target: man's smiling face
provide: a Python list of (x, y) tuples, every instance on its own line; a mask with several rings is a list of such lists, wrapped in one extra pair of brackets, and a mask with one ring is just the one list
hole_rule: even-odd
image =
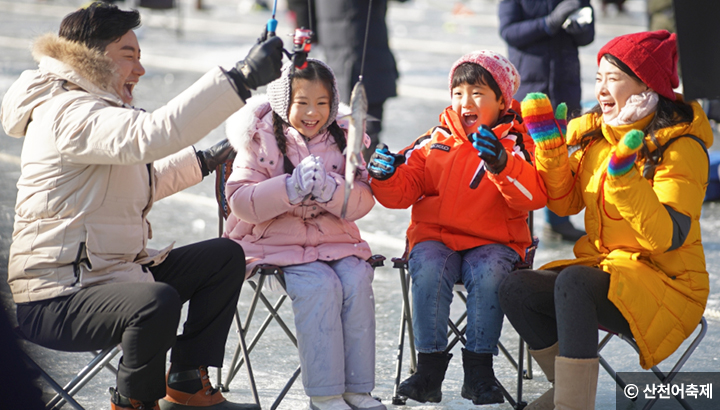
[(123, 102), (127, 104), (131, 103), (133, 99), (133, 89), (138, 82), (140, 77), (145, 74), (145, 70), (140, 61), (140, 47), (136, 35), (131, 29), (119, 39), (106, 46), (105, 53), (117, 66), (117, 77), (113, 87), (116, 92)]

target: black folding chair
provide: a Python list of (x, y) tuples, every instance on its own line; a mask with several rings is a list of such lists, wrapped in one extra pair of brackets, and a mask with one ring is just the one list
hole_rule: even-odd
[[(661, 371), (657, 366), (653, 366), (651, 370), (662, 384), (670, 384), (680, 371), (703, 339), (707, 331), (707, 321), (703, 316), (699, 324), (699, 331), (697, 335), (687, 347), (678, 360), (667, 374)], [(639, 354), (639, 348), (633, 338), (611, 332), (606, 329), (600, 328), (607, 333), (598, 345), (598, 355), (600, 364), (615, 381), (620, 388), (624, 390), (627, 384), (610, 365), (601, 353), (604, 347), (609, 343), (612, 338), (616, 336), (627, 343)], [(692, 408), (685, 399), (677, 395), (673, 395), (677, 402), (685, 409), (692, 410)], [(657, 403), (658, 396), (646, 403), (642, 410), (647, 410), (651, 408)], [(637, 396), (631, 400), (637, 401)]]
[[(259, 400), (257, 396), (257, 390), (249, 360), (249, 353), (256, 347), (262, 336), (272, 321), (275, 320), (291, 342), (297, 349), (297, 340), (293, 332), (280, 315), (279, 310), (287, 298), (285, 279), (282, 267), (276, 265), (260, 264), (255, 267), (246, 283), (253, 289), (253, 295), (244, 321), (240, 321), (240, 316), (237, 308), (235, 314), (235, 320), (238, 336), (238, 343), (234, 351), (230, 366), (224, 382), (221, 381), (222, 374), (218, 370), (217, 381), (218, 387), (227, 392), (232, 381), (239, 371), (241, 367), (245, 364), (255, 400), (259, 407)], [(219, 208), (219, 236), (223, 234), (224, 221), (230, 213), (225, 192), (225, 184), (232, 170), (232, 162), (227, 162), (216, 169), (216, 196)], [(245, 340), (257, 307), (258, 301), (262, 302), (268, 313), (248, 345)], [(289, 378), (271, 406), (271, 410), (275, 410), (284, 398), (300, 374), (301, 370), (299, 365)], [(384, 265), (385, 256), (379, 255), (374, 255), (366, 261), (374, 268)], [(279, 293), (276, 302), (272, 303), (264, 292), (269, 287), (272, 292)]]
[[(92, 360), (85, 365), (69, 382), (62, 386), (27, 353), (27, 349), (23, 349), (23, 359), (30, 367), (38, 372), (44, 381), (56, 394), (46, 404), (46, 409), (60, 409), (64, 404), (68, 404), (77, 410), (85, 410), (74, 398), (74, 397), (94, 376), (104, 368), (109, 369), (116, 377), (117, 369), (110, 363), (120, 351), (120, 347), (116, 345), (99, 351), (89, 352), (92, 356)], [(14, 330), (19, 340), (38, 348), (46, 349), (45, 348), (35, 344), (25, 338), (21, 331), (16, 327)]]
[[(401, 258), (392, 258), (393, 267), (399, 270), (403, 301), (402, 305), (401, 320), (398, 341), (398, 352), (396, 360), (396, 374), (392, 401), (394, 405), (405, 405), (407, 398), (398, 395), (398, 390), (402, 376), (402, 365), (405, 333), (407, 332), (410, 354), (410, 374), (414, 374), (417, 368), (417, 356), (414, 341), (410, 297), (410, 276), (408, 272), (408, 246)], [(532, 361), (528, 350), (527, 355), (527, 370), (523, 369), (523, 361), (527, 348), (520, 337), (517, 362), (499, 340), (498, 348), (517, 371), (517, 380), (516, 399), (512, 396), (496, 377), (496, 382), (506, 399), (514, 409), (522, 409), (528, 404), (522, 400), (522, 387), (523, 379), (532, 379)], [(467, 310), (456, 320), (448, 319), (448, 338), (453, 337), (448, 343), (445, 353), (450, 352), (458, 342), (465, 344)], [(528, 269), (532, 267), (535, 252), (539, 241), (534, 235), (531, 246), (527, 248), (524, 262), (517, 264), (515, 269)], [(467, 301), (466, 291), (462, 283), (457, 283), (452, 290), (465, 305)], [(528, 220), (532, 231), (532, 212)]]

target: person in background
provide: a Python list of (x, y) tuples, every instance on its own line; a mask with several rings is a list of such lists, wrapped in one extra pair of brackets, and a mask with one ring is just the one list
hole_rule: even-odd
[[(648, 24), (649, 31), (666, 30), (672, 33), (676, 32), (676, 27), (675, 14), (673, 0), (647, 0)], [(713, 98), (711, 99), (703, 99), (701, 102), (706, 113), (709, 119), (714, 121), (716, 125), (720, 123), (720, 99)], [(683, 74), (678, 66), (678, 73), (681, 78)]]
[(676, 27), (673, 0), (647, 0), (648, 25), (649, 31), (666, 30), (672, 33), (676, 32)]
[(317, 23), (315, 8), (315, 0), (287, 0), (289, 10), (291, 19), (294, 20), (296, 28), (300, 28), (311, 29), (313, 32), (311, 40), (314, 44), (318, 42)]
[[(173, 249), (172, 244), (159, 252), (145, 247), (153, 235), (147, 216), (154, 202), (199, 182), (234, 152), (226, 140), (203, 152), (191, 147), (243, 106), (253, 90), (280, 76), (283, 43), (277, 36), (257, 43), (243, 61), (228, 71), (216, 67), (166, 105), (152, 113), (131, 106), (134, 90), (145, 71), (140, 61), (141, 51), (134, 29), (141, 25), (138, 11), (124, 11), (108, 3), (97, 2), (63, 17), (58, 35), (49, 33), (36, 40), (32, 50), (40, 68), (24, 72), (5, 94), (0, 111), (2, 126), (9, 136), (24, 138), (12, 241), (9, 253), (8, 280), (16, 304), (19, 329), (32, 342), (52, 349), (68, 351), (98, 350), (120, 344), (123, 352), (110, 400), (112, 409), (159, 409), (158, 400), (164, 397), (164, 409), (231, 405), (208, 381), (207, 366), (222, 367), (227, 336), (244, 277), (245, 260), (242, 247), (230, 240), (218, 238)], [(182, 304), (190, 301), (182, 333), (177, 336)], [(172, 353), (166, 382), (166, 352), (172, 347)]]
[[(590, 410), (594, 409), (598, 377), (598, 326), (635, 340), (639, 348), (640, 365), (646, 370), (666, 359), (695, 330), (705, 310), (710, 287), (703, 249), (700, 217), (708, 180), (708, 150), (713, 142), (713, 131), (699, 103), (686, 101), (672, 90), (678, 87), (676, 35), (664, 30), (623, 35), (610, 41), (598, 51), (595, 93), (598, 104), (585, 115), (569, 122), (566, 132), (554, 122), (552, 108), (544, 93), (529, 94), (522, 104), (522, 114), (531, 136), (536, 140), (537, 168), (548, 190), (548, 206), (559, 213), (576, 214), (583, 210), (587, 235), (574, 244), (575, 259), (554, 261), (534, 270), (513, 271), (500, 285), (499, 298), (504, 312), (550, 381), (554, 380), (554, 389), (539, 398), (535, 408), (547, 409)], [(569, 146), (579, 147), (568, 157)], [(564, 117), (559, 107), (554, 117)]]
[(396, 81), (399, 76), (393, 54), (389, 47), (388, 34), (386, 23), (387, 0), (372, 0), (364, 65), (362, 64), (364, 44), (370, 0), (315, 0), (318, 27), (317, 27), (320, 44), (324, 51), (326, 60), (335, 73), (342, 101), (348, 103), (354, 86), (362, 72), (368, 103), (368, 119), (365, 132), (370, 136), (370, 146), (363, 149), (364, 158), (367, 162), (378, 144), (382, 129), (383, 109), (386, 100), (397, 95)]
[[(519, 0), (502, 0), (498, 7), (500, 35), (508, 44), (508, 57), (518, 69), (522, 80), (517, 95), (519, 100), (523, 99), (528, 93), (537, 92), (548, 94), (552, 102), (566, 102), (570, 118), (581, 114), (581, 77), (578, 47), (590, 44), (594, 39), (594, 15), (590, 22), (575, 20), (565, 24), (569, 17), (583, 7), (590, 7), (590, 0), (539, 0), (531, 2)], [(545, 207), (545, 216), (544, 237), (576, 242), (585, 232), (574, 227), (568, 216), (559, 216)]]
[(618, 13), (624, 13), (625, 11), (624, 4), (626, 0), (602, 0), (601, 4), (601, 8), (603, 15), (603, 16), (607, 16), (608, 6), (608, 5), (613, 4), (614, 4), (616, 8)]

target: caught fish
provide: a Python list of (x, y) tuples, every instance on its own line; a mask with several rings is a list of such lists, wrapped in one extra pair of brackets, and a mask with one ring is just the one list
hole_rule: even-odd
[(354, 186), (355, 175), (357, 168), (363, 164), (362, 149), (365, 133), (368, 103), (364, 86), (361, 80), (354, 85), (351, 95), (350, 104), (351, 113), (348, 130), (346, 152), (345, 177), (345, 187), (344, 200), (340, 216), (344, 219), (346, 215), (347, 207), (351, 190)]

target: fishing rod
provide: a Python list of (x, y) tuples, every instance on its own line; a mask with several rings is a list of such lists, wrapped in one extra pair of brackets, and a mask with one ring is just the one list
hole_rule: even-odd
[[(300, 27), (302, 28), (296, 28), (293, 38), (293, 49), (292, 53), (283, 48), (283, 51), (289, 59), (293, 61), (294, 66), (299, 69), (303, 69), (307, 67), (307, 59), (308, 55), (311, 50), (311, 41), (313, 33), (311, 29), (307, 29)], [(278, 24), (276, 17), (277, 7), (278, 0), (274, 0), (271, 18), (267, 21), (265, 39), (276, 36), (276, 31)], [(310, 1), (308, 1), (309, 5), (310, 7)]]

